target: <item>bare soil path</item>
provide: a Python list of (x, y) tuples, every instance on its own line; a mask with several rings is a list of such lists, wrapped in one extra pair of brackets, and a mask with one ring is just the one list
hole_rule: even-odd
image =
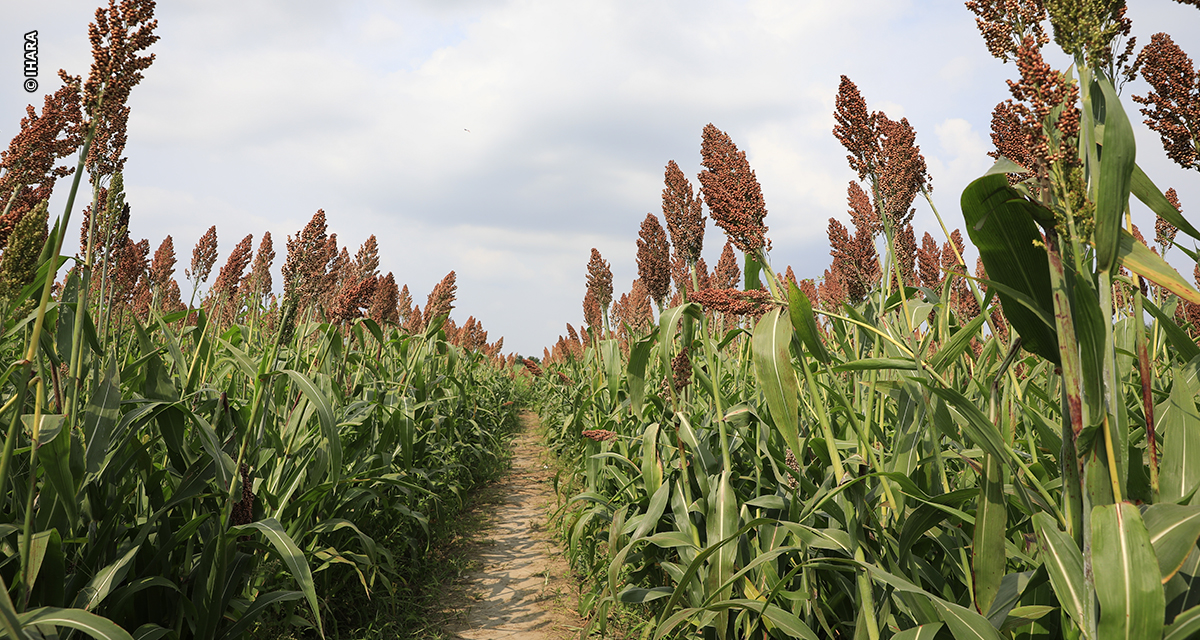
[(521, 414), (522, 430), (515, 441), (512, 469), (495, 487), (498, 495), (490, 505), (489, 524), (482, 532), (481, 544), (476, 548), (478, 568), (467, 576), (464, 602), (459, 606), (455, 621), (448, 630), (452, 637), (468, 640), (558, 640), (576, 637), (583, 624), (575, 614), (576, 604), (575, 591), (566, 561), (546, 525), (547, 518), (555, 503), (551, 481), (552, 473), (545, 450), (537, 440), (537, 415), (528, 412)]

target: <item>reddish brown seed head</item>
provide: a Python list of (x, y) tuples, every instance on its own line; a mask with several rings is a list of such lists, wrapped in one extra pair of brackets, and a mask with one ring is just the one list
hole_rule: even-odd
[(639, 278), (644, 284), (650, 296), (660, 308), (670, 292), (671, 275), (670, 266), (670, 247), (665, 233), (656, 216), (648, 213), (641, 225), (637, 242), (637, 263)]
[(744, 152), (739, 150), (730, 137), (710, 123), (703, 128), (701, 153), (703, 169), (699, 176), (705, 201), (708, 205), (714, 223), (725, 231), (732, 243), (745, 253), (756, 253), (769, 247), (769, 242), (766, 238), (767, 227), (763, 221), (767, 213), (760, 186), (747, 160)]

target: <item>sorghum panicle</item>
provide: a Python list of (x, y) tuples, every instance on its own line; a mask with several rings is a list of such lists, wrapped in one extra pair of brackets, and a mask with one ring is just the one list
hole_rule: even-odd
[(1140, 66), (1143, 75), (1153, 90), (1144, 96), (1133, 95), (1132, 100), (1145, 106), (1139, 111), (1146, 117), (1145, 124), (1158, 133), (1168, 157), (1184, 168), (1200, 170), (1200, 74), (1196, 70), (1190, 57), (1164, 32), (1153, 35), (1150, 43), (1139, 53), (1136, 64)]
[(671, 278), (670, 261), (670, 247), (665, 233), (657, 218), (649, 212), (641, 225), (637, 242), (637, 263), (639, 278), (644, 284), (650, 296), (660, 309), (670, 291)]
[(699, 259), (702, 250), (705, 223), (706, 219), (702, 214), (703, 197), (698, 193), (694, 195), (691, 185), (675, 162), (671, 159), (666, 166), (664, 179), (665, 185), (662, 194), (662, 209), (675, 255), (684, 259), (687, 264), (692, 265)]
[(760, 186), (747, 160), (744, 152), (739, 150), (730, 137), (710, 123), (703, 128), (701, 152), (703, 169), (699, 175), (705, 202), (707, 202), (713, 222), (723, 229), (735, 246), (744, 252), (754, 254), (771, 247), (766, 237), (767, 227), (763, 221), (767, 213)]

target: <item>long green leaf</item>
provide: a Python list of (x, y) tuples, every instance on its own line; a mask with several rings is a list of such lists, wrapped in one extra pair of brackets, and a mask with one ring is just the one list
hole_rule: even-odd
[(1200, 483), (1200, 415), (1197, 411), (1194, 399), (1196, 392), (1178, 367), (1173, 369), (1174, 382), (1168, 400), (1155, 411), (1159, 432), (1163, 438), (1162, 457), (1159, 481), (1162, 501), (1175, 503), (1193, 492)]
[(1200, 507), (1179, 505), (1168, 503), (1161, 503), (1149, 506), (1143, 516), (1160, 569), (1162, 584), (1168, 582), (1182, 566), (1189, 553), (1195, 549), (1197, 541), (1200, 537)]
[(1172, 267), (1145, 245), (1138, 241), (1127, 231), (1122, 229), (1120, 233), (1119, 255), (1120, 263), (1131, 271), (1170, 291), (1180, 297), (1193, 303), (1200, 304), (1200, 293)]
[[(1135, 163), (1136, 145), (1132, 127), (1111, 81), (1100, 76), (1097, 81), (1103, 97), (1105, 118), (1103, 134), (1103, 147), (1099, 170), (1096, 201), (1094, 237), (1095, 237), (1097, 270), (1111, 272), (1115, 270), (1124, 215), (1129, 196)], [(1092, 99), (1098, 98), (1093, 88)]]
[(847, 362), (832, 367), (832, 370), (838, 372), (845, 372), (879, 370), (917, 370), (916, 362), (910, 359), (892, 358), (864, 358)]
[(1045, 513), (1037, 513), (1032, 517), (1040, 544), (1041, 552), (1041, 561), (1046, 568), (1056, 596), (1066, 612), (1081, 628), (1087, 625), (1084, 615), (1084, 599), (1092, 596), (1087, 593), (1084, 580), (1083, 557), (1078, 547), (1070, 536), (1058, 529), (1058, 525), (1052, 517)]
[(261, 532), (271, 543), (287, 567), (308, 601), (316, 622), (318, 630), (322, 638), (324, 637), (317, 598), (310, 568), (303, 554), (278, 521), (274, 517), (239, 526), (231, 527), (231, 531), (239, 532), (253, 529)]
[(20, 615), (20, 619), (23, 625), (27, 627), (38, 625), (50, 625), (75, 629), (99, 640), (134, 640), (130, 634), (107, 618), (102, 617), (80, 609), (70, 608), (43, 607), (32, 610)]
[(1162, 191), (1158, 189), (1144, 171), (1135, 164), (1131, 179), (1131, 189), (1133, 194), (1159, 216), (1193, 238), (1200, 241), (1200, 233), (1166, 198)]
[(789, 316), (793, 327), (810, 353), (818, 362), (825, 363), (830, 362), (830, 357), (823, 344), (815, 319), (810, 300), (796, 284), (789, 280)]
[(657, 335), (653, 332), (651, 335), (635, 343), (631, 348), (627, 370), (631, 410), (636, 418), (641, 419), (645, 395), (645, 372)]
[(998, 460), (1007, 462), (1010, 458), (1006, 451), (1005, 443), (996, 426), (991, 423), (977, 406), (956, 390), (938, 387), (923, 380), (922, 381), (937, 395), (941, 398), (957, 413), (964, 418), (960, 423), (963, 430), (975, 444)]
[[(1044, 215), (1044, 209), (1026, 199), (1009, 185), (1004, 175), (998, 174), (978, 178), (964, 190), (960, 201), (971, 242), (978, 248), (989, 277), (1029, 297), (1038, 305), (1045, 317), (1053, 317), (1053, 303), (1048, 263), (1041, 235), (1035, 223), (1035, 214)], [(1007, 317), (1023, 340), (1025, 348), (1057, 364), (1059, 360), (1057, 335), (1052, 327), (1048, 326), (1034, 313), (1025, 308), (1001, 290), (999, 294)]]
[(1127, 502), (1093, 507), (1091, 518), (1092, 545), (1091, 550), (1096, 596), (1100, 603), (1099, 638), (1109, 639), (1136, 640), (1161, 637), (1164, 624), (1165, 601), (1159, 573), (1146, 568), (1158, 566), (1149, 534), (1137, 507)]
[(1159, 321), (1159, 325), (1162, 329), (1168, 341), (1184, 362), (1189, 362), (1200, 356), (1200, 349), (1187, 333), (1176, 324), (1174, 319), (1160, 309), (1151, 301), (1145, 297), (1141, 297), (1143, 308)]
[(328, 481), (336, 485), (340, 477), (342, 462), (342, 445), (331, 406), (328, 400), (308, 377), (297, 371), (289, 369), (283, 371), (300, 389), (305, 396), (317, 409), (318, 418), (329, 449)]
[(951, 364), (957, 361), (959, 356), (969, 347), (971, 340), (977, 337), (982, 326), (988, 318), (987, 314), (981, 313), (953, 334), (950, 339), (946, 341), (944, 345), (933, 357), (929, 358), (928, 364), (938, 372), (943, 372)]
[(1001, 636), (993, 626), (981, 615), (962, 606), (939, 599), (932, 600), (934, 606), (956, 640), (1001, 640)]
[(773, 309), (764, 315), (755, 327), (752, 341), (755, 372), (760, 388), (766, 399), (774, 424), (790, 448), (795, 452), (801, 451), (798, 426), (798, 381), (790, 357), (789, 350), (792, 334), (791, 324), (783, 318), (780, 309)]
[(1004, 482), (1003, 471), (999, 460), (989, 454), (985, 459), (979, 489), (972, 549), (972, 568), (975, 585), (976, 609), (985, 612), (989, 611), (1000, 587), (1007, 561), (1005, 546), (1005, 535), (1007, 528), (1007, 501), (1004, 495)]

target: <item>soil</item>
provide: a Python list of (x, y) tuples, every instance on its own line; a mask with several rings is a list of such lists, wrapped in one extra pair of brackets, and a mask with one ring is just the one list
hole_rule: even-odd
[(561, 551), (546, 524), (550, 511), (556, 506), (551, 481), (552, 473), (546, 452), (537, 437), (538, 420), (536, 415), (526, 412), (521, 415), (521, 431), (515, 441), (511, 472), (495, 485), (496, 497), (485, 507), (492, 511), (486, 515), (488, 522), (480, 531), (480, 543), (474, 549), (476, 568), (466, 576), (458, 595), (450, 605), (455, 618), (447, 628), (450, 637), (466, 640), (556, 640), (577, 637), (584, 623), (577, 617), (576, 589)]

